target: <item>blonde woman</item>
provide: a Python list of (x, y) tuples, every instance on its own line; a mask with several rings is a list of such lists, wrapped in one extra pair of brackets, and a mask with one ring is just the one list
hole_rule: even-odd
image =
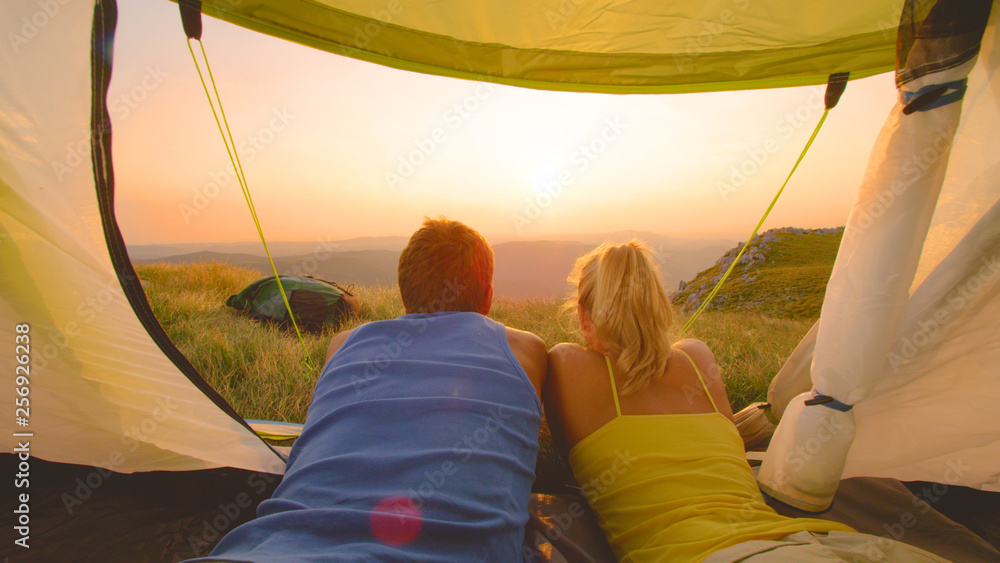
[(942, 561), (928, 553), (894, 542), (887, 551), (885, 539), (859, 534), (843, 524), (819, 519), (793, 519), (779, 515), (766, 505), (748, 463), (716, 361), (708, 347), (699, 340), (687, 339), (671, 343), (672, 310), (650, 250), (636, 240), (621, 245), (605, 244), (578, 259), (570, 279), (575, 291), (566, 305), (577, 316), (586, 347), (563, 343), (549, 351), (549, 369), (543, 400), (556, 443), (567, 455), (577, 481), (598, 517), (611, 547), (620, 561), (745, 561), (871, 560)]

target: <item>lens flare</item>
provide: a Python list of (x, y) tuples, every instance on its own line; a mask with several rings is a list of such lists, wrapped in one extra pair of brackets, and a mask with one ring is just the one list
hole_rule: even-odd
[(417, 538), (420, 531), (422, 520), (420, 507), (408, 498), (404, 496), (391, 496), (385, 498), (377, 504), (371, 515), (370, 524), (373, 535), (380, 541), (388, 545), (399, 546), (409, 544)]

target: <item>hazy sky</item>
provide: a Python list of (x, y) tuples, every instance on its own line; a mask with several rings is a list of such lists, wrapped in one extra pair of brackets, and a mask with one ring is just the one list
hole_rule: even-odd
[[(258, 215), (268, 240), (342, 239), (358, 236), (409, 235), (426, 215), (461, 219), (485, 234), (540, 239), (556, 234), (601, 232), (631, 229), (683, 235), (716, 235), (742, 240), (756, 223), (792, 165), (822, 112), (823, 87), (683, 95), (611, 95), (546, 92), (409, 73), (310, 49), (205, 17), (203, 38), (240, 152)], [(176, 4), (167, 1), (121, 0), (110, 101), (114, 132), (117, 216), (128, 244), (256, 240), (257, 236), (186, 46)], [(875, 138), (895, 99), (891, 73), (851, 83), (765, 226), (830, 227), (844, 224)]]

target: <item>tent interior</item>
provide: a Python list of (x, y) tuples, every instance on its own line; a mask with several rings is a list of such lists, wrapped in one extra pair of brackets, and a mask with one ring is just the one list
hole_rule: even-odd
[[(467, 3), (389, 1), (378, 8), (353, 0), (180, 1), (187, 35), (200, 36), (203, 16), (313, 48), (405, 70), (545, 90), (622, 94), (671, 94), (826, 84), (840, 72), (854, 80), (895, 70), (900, 97), (877, 140), (848, 223), (820, 318), (772, 382), (767, 400), (740, 413), (740, 427), (770, 504), (787, 515), (815, 512), (876, 536), (903, 540), (955, 561), (1000, 561), (1000, 420), (993, 413), (1000, 396), (1000, 344), (995, 337), (1000, 310), (1000, 149), (1000, 49), (997, 2), (819, 2), (806, 9), (793, 2), (679, 2), (667, 8), (651, 1), (594, 4), (562, 0)], [(179, 560), (208, 553), (225, 532), (253, 517), (255, 508), (279, 484), (287, 449), (272, 446), (206, 382), (167, 336), (153, 314), (129, 257), (116, 216), (109, 87), (118, 14), (115, 0), (45, 0), (2, 5), (3, 20), (17, 25), (0, 57), (0, 302), (1, 334), (9, 343), (32, 342), (31, 370), (0, 394), (13, 423), (3, 438), (2, 471), (13, 477), (14, 491), (2, 504), (24, 544), (4, 543), (0, 554), (15, 560)], [(537, 481), (525, 541), (526, 561), (615, 561), (578, 488)], [(13, 414), (30, 397), (30, 423), (15, 427)], [(59, 169), (69, 151), (79, 157), (69, 170)]]

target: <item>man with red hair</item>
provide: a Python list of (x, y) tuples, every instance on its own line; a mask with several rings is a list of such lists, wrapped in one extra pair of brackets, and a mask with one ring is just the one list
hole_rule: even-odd
[(442, 218), (425, 221), (399, 257), (399, 286), (406, 314), (391, 320), (371, 322), (336, 335), (329, 346), (328, 360), (316, 386), (303, 431), (292, 449), (284, 478), (272, 497), (258, 507), (258, 518), (231, 531), (218, 545), (208, 560), (264, 561), (290, 558), (300, 561), (358, 560), (403, 561), (520, 561), (542, 411), (539, 398), (547, 369), (547, 347), (537, 335), (505, 327), (487, 318), (492, 302), (493, 251), (481, 234), (461, 223)]

